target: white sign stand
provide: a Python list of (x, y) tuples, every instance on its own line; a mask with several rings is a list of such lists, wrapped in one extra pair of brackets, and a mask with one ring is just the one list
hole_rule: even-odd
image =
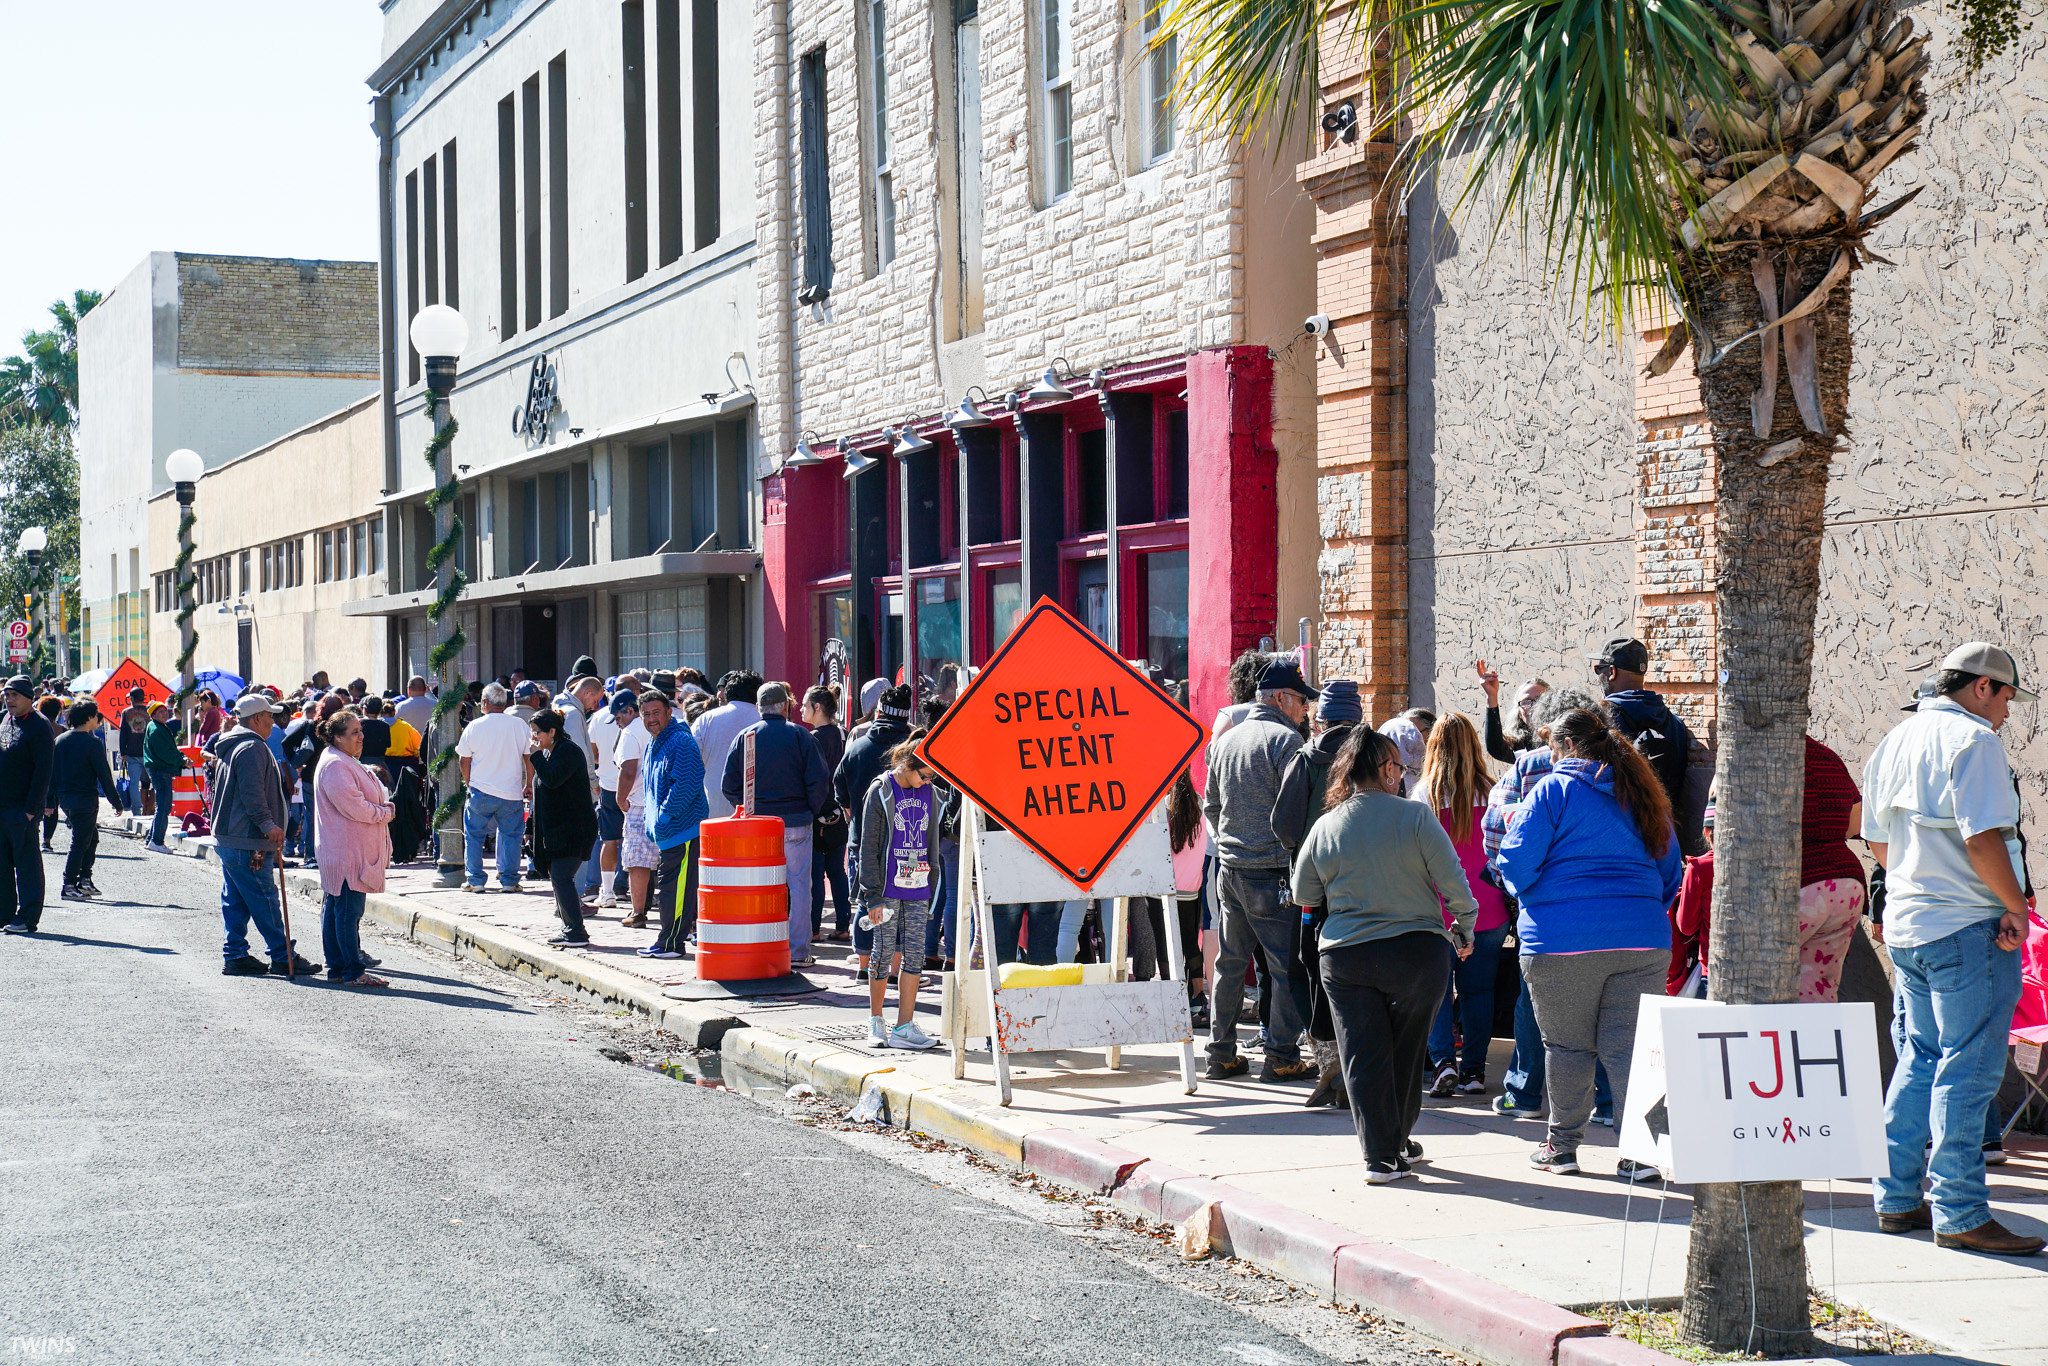
[[(1122, 1045), (1179, 1042), (1183, 1088), (1190, 1095), (1197, 1089), (1185, 965), (1177, 928), (1169, 923), (1162, 948), (1168, 976), (1148, 982), (1126, 981), (1129, 899), (1149, 895), (1173, 902), (1176, 892), (1161, 805), (1088, 891), (1068, 881), (1012, 834), (988, 829), (981, 809), (966, 799), (961, 821), (962, 868), (960, 969), (944, 977), (943, 1014), (956, 1080), (965, 1076), (968, 1038), (987, 1037), (1002, 1106), (1012, 1101), (1008, 1053), (1106, 1046), (1108, 1067), (1120, 1070)], [(1001, 988), (996, 962), (993, 888), (1002, 902), (1066, 900), (1082, 895), (1108, 899), (1113, 908), (1108, 964), (1084, 966), (1081, 985)], [(972, 966), (979, 947), (984, 965)]]

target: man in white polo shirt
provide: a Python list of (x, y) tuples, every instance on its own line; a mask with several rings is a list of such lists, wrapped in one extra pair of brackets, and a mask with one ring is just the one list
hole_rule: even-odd
[(2021, 991), (2020, 954), (2028, 920), (2018, 827), (2021, 809), (2009, 762), (1997, 734), (2014, 700), (2031, 702), (2010, 652), (1986, 642), (1961, 645), (1943, 660), (1931, 695), (1881, 742), (1864, 767), (1862, 835), (1887, 875), (1884, 936), (1896, 970), (1895, 1034), (1899, 1057), (1887, 1098), (1888, 1175), (1877, 1183), (1876, 1206), (1882, 1231), (1899, 1234), (1932, 1227), (1938, 1246), (2002, 1255), (2032, 1255), (2043, 1250), (2043, 1239), (2009, 1232), (1991, 1216), (1982, 1147), (1986, 1113), (2002, 1079), (2009, 1027)]

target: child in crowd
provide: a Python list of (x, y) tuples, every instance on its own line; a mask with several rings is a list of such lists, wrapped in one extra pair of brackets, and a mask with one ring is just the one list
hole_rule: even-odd
[[(938, 804), (929, 769), (915, 752), (925, 732), (919, 729), (889, 753), (890, 767), (872, 781), (863, 800), (859, 862), (865, 928), (873, 931), (869, 981), (871, 1012), (868, 1041), (877, 1046), (926, 1051), (939, 1042), (923, 1032), (913, 1018), (925, 951), (927, 926), (931, 910)], [(899, 955), (897, 1024), (891, 1029), (884, 1023), (884, 1005), (892, 956)]]

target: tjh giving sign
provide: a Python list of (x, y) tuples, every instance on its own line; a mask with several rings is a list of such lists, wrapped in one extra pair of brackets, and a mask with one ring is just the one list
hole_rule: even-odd
[(1739, 1006), (1644, 997), (1621, 1137), (1624, 1155), (1663, 1166), (1671, 1180), (1688, 1183), (1816, 1179), (1878, 1176), (1887, 1169), (1875, 1012), (1869, 1003)]

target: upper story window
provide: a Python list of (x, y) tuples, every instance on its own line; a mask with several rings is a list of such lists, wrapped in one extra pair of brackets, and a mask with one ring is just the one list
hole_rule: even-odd
[(1137, 126), (1140, 135), (1138, 164), (1148, 167), (1163, 159), (1176, 146), (1177, 134), (1173, 89), (1177, 71), (1177, 35), (1170, 32), (1161, 37), (1163, 0), (1138, 0), (1142, 10), (1139, 21), (1141, 74), (1139, 94), (1141, 102)]
[(867, 7), (867, 78), (869, 107), (871, 182), (871, 208), (874, 233), (874, 266), (878, 270), (890, 264), (896, 256), (896, 219), (889, 119), (889, 74), (887, 44), (887, 0), (871, 0)]
[(827, 137), (827, 112), (826, 51), (821, 45), (801, 55), (798, 74), (799, 136), (802, 232), (802, 266), (799, 302), (820, 303), (830, 296), (833, 274), (831, 228), (831, 190)]
[(1042, 197), (1044, 203), (1052, 203), (1072, 191), (1073, 178), (1072, 61), (1068, 0), (1035, 0), (1040, 8), (1040, 38), (1042, 81), (1040, 116)]

